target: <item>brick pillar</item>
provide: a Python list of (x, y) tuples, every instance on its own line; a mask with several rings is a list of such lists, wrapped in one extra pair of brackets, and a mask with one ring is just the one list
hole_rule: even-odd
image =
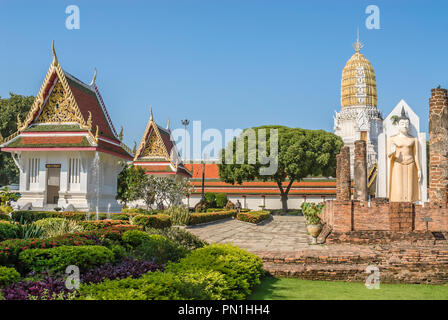
[(429, 114), (430, 158), (429, 177), (430, 181), (429, 188), (429, 200), (431, 204), (446, 204), (448, 200), (448, 116), (448, 101), (447, 90), (439, 87), (431, 90), (432, 95), (429, 101)]
[(368, 201), (367, 171), (367, 150), (366, 141), (362, 140), (356, 140), (355, 143), (355, 148), (354, 171), (354, 200)]
[(350, 180), (350, 150), (348, 146), (343, 146), (340, 151), (340, 152), (337, 156), (336, 182), (336, 201), (348, 201), (351, 199)]

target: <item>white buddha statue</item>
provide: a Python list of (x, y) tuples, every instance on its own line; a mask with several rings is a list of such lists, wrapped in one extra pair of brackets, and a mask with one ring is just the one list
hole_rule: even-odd
[(410, 119), (406, 116), (404, 108), (402, 107), (401, 116), (396, 119), (399, 133), (387, 139), (387, 151), (389, 174), (389, 180), (388, 197), (390, 202), (415, 202), (421, 200), (420, 185), (422, 178), (422, 174), (419, 156), (419, 143), (418, 138), (409, 135)]

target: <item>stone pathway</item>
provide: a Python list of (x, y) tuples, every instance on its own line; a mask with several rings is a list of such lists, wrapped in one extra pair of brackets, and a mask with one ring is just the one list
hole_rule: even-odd
[(311, 241), (311, 237), (307, 235), (304, 216), (273, 216), (273, 220), (263, 225), (257, 225), (237, 220), (231, 220), (219, 221), (215, 223), (201, 226), (196, 226), (188, 227), (188, 231), (211, 243), (232, 243), (237, 246), (252, 252), (267, 251), (293, 251), (310, 247), (308, 243)]

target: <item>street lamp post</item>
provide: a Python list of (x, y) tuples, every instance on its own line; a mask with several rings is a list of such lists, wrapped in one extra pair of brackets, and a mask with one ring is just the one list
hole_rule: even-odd
[(188, 124), (189, 126), (190, 121), (187, 119), (183, 119), (185, 120), (181, 120), (181, 122), (184, 127), (184, 152), (183, 150), (184, 156), (184, 160), (186, 164), (187, 158), (186, 160), (187, 155), (186, 148), (187, 129)]
[(204, 153), (202, 164), (202, 190), (201, 201), (205, 201), (205, 166), (206, 154)]

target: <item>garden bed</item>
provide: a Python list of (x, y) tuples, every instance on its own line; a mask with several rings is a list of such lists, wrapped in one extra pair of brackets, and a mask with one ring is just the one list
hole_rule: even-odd
[[(252, 292), (252, 288), (259, 283), (264, 273), (261, 259), (246, 251), (230, 245), (209, 245), (183, 229), (170, 227), (170, 217), (162, 214), (154, 215), (141, 214), (126, 220), (110, 220), (88, 221), (80, 219), (80, 215), (66, 215), (75, 219), (55, 217), (50, 214), (40, 212), (20, 222), (2, 221), (0, 233), (4, 240), (0, 242), (0, 300), (141, 300), (164, 299), (244, 299)], [(81, 285), (77, 288), (66, 287), (66, 267), (73, 265), (79, 268)], [(227, 212), (229, 216), (235, 212)], [(197, 219), (209, 219), (201, 217)]]
[(237, 219), (244, 222), (248, 222), (252, 223), (257, 224), (261, 223), (268, 219), (272, 217), (269, 211), (252, 211), (248, 212), (241, 212), (237, 215)]
[(236, 211), (232, 210), (228, 210), (230, 211), (209, 212), (205, 213), (191, 213), (188, 225), (194, 225), (212, 222), (224, 219), (232, 218), (236, 216)]

